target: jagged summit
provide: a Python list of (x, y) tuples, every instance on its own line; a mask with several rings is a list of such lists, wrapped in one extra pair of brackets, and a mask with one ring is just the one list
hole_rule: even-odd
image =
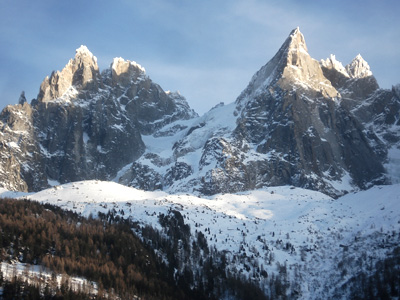
[(263, 92), (270, 87), (275, 87), (287, 91), (302, 90), (311, 92), (312, 96), (318, 95), (327, 98), (334, 98), (338, 96), (338, 92), (324, 76), (319, 62), (314, 59), (309, 55), (304, 36), (300, 31), (299, 26), (292, 31), (273, 58), (253, 76), (248, 86), (236, 100), (239, 105), (247, 99)]
[(346, 69), (341, 62), (337, 60), (335, 55), (331, 54), (326, 60), (321, 59), (321, 65), (326, 68), (329, 69), (333, 69), (342, 74), (346, 77), (350, 77)]
[(325, 78), (318, 62), (309, 55), (304, 36), (297, 27), (292, 32), (279, 51), (279, 52), (283, 51), (283, 57), (282, 64), (283, 70), (278, 82), (279, 87), (285, 90), (299, 89), (306, 90), (310, 90), (312, 94), (318, 93), (322, 96), (328, 98), (334, 98), (338, 96), (337, 92), (331, 85), (329, 81)]
[(298, 26), (296, 29), (292, 30), (289, 36), (282, 45), (278, 51), (273, 58), (254, 75), (249, 84), (249, 88), (253, 90), (257, 90), (264, 87), (274, 84), (282, 77), (284, 69), (289, 65), (297, 65), (299, 62), (300, 56), (303, 55), (309, 56), (307, 48), (303, 34), (300, 31)]
[(38, 102), (47, 102), (62, 97), (67, 92), (73, 93), (77, 90), (84, 89), (96, 88), (100, 85), (101, 78), (97, 62), (97, 58), (92, 54), (86, 46), (81, 46), (76, 51), (74, 59), (70, 59), (66, 66), (60, 71), (52, 72), (52, 74), (44, 79), (40, 87), (38, 98)]
[(127, 68), (130, 66), (131, 66), (139, 70), (144, 73), (146, 72), (145, 68), (139, 64), (134, 61), (126, 60), (121, 57), (117, 57), (115, 58), (114, 58), (112, 63), (111, 66), (112, 69), (117, 69), (119, 65), (124, 64)]
[(140, 79), (144, 79), (145, 73), (145, 68), (133, 61), (125, 60), (120, 57), (118, 57), (113, 59), (111, 66), (112, 76), (113, 85), (119, 84), (122, 86), (129, 86), (133, 82), (135, 82)]
[[(296, 28), (290, 34), (274, 57), (254, 75), (248, 86), (237, 99), (235, 113), (238, 117), (235, 132), (236, 136), (249, 142), (258, 152), (267, 155), (265, 161), (258, 160), (252, 167), (271, 185), (291, 184), (302, 185), (306, 182), (308, 188), (324, 189), (326, 191), (337, 191), (337, 184), (332, 182), (345, 182), (348, 174), (352, 181), (349, 185), (365, 186), (365, 182), (379, 180), (383, 171), (382, 162), (370, 145), (380, 145), (378, 139), (372, 135), (366, 139), (360, 125), (352, 116), (347, 107), (356, 104), (354, 100), (364, 99), (377, 89), (372, 77), (358, 78), (362, 74), (367, 74), (366, 65), (359, 56), (352, 66), (346, 69), (333, 55), (321, 63), (310, 57), (303, 34)], [(334, 101), (340, 97), (342, 101)]]
[(76, 51), (75, 58), (70, 60), (71, 65), (72, 64), (76, 64), (81, 65), (85, 64), (97, 69), (98, 69), (97, 62), (97, 57), (93, 55), (93, 54), (85, 45), (81, 45)]
[[(147, 76), (143, 67), (134, 62), (120, 58), (115, 58), (109, 68), (100, 73), (96, 58), (86, 46), (80, 46), (62, 70), (54, 72), (43, 80), (38, 97), (28, 104), (22, 96), (17, 107), (11, 107), (0, 115), (0, 136), (5, 128), (3, 122), (8, 124), (14, 129), (3, 139), (8, 141), (12, 147), (13, 154), (2, 161), (3, 148), (0, 142), (0, 186), (5, 186), (10, 189), (27, 190), (37, 190), (47, 187), (49, 182), (57, 181), (61, 183), (85, 179), (95, 178), (108, 180), (115, 177), (118, 171), (125, 166), (132, 163), (142, 155), (145, 149), (141, 135), (151, 135), (160, 128), (178, 120), (186, 120), (197, 116), (182, 95), (167, 93)], [(4, 177), (8, 178), (7, 182), (1, 183)]]
[(335, 55), (331, 54), (326, 60), (321, 59), (321, 66), (328, 69), (334, 70), (340, 73), (344, 76), (348, 78), (363, 78), (373, 76), (372, 72), (371, 72), (369, 64), (364, 60), (360, 54), (359, 54), (353, 59), (351, 63), (350, 63), (344, 67), (341, 62), (336, 59)]
[(308, 50), (306, 44), (304, 36), (300, 31), (299, 27), (295, 28), (297, 29), (292, 30), (289, 36), (283, 45), (283, 47), (290, 51), (290, 50), (294, 51), (292, 50), (302, 51), (308, 54)]
[[(162, 189), (169, 192), (191, 192), (205, 194), (242, 191), (270, 186), (291, 185), (317, 190), (335, 196), (354, 189), (385, 182), (385, 164), (391, 146), (399, 142), (397, 125), (399, 107), (398, 88), (391, 91), (377, 90), (378, 86), (366, 62), (359, 56), (345, 68), (333, 55), (320, 62), (310, 57), (303, 34), (297, 28), (292, 30), (273, 58), (254, 75), (249, 84), (234, 103), (218, 106), (199, 118), (179, 93), (166, 92), (146, 75), (144, 68), (135, 62), (116, 57), (108, 68), (99, 73), (95, 56), (84, 46), (78, 48), (75, 55), (61, 72), (55, 72), (43, 82), (39, 99), (32, 105), (25, 103), (5, 110), (0, 116), (0, 129), (4, 142), (0, 146), (0, 179), (11, 189), (37, 190), (47, 186), (47, 180), (61, 183), (93, 178), (117, 181), (143, 189)], [(389, 135), (385, 126), (393, 128)], [(21, 132), (27, 132), (26, 137), (21, 137)], [(377, 125), (376, 135), (372, 122)]]
[(324, 75), (338, 91), (340, 93), (341, 97), (355, 99), (364, 99), (369, 95), (376, 91), (379, 87), (378, 83), (373, 75), (367, 62), (366, 62), (359, 53), (349, 64), (344, 67), (339, 61), (338, 62), (333, 54), (325, 60), (321, 60), (320, 64), (323, 71)]
[(80, 46), (80, 47), (76, 49), (76, 56), (81, 56), (86, 55), (92, 57), (94, 57), (96, 60), (97, 62), (97, 59), (88, 48), (87, 46), (83, 45)]
[(347, 72), (351, 78), (363, 78), (368, 77), (373, 75), (370, 69), (370, 67), (368, 63), (364, 60), (360, 54), (358, 54), (353, 60), (351, 63), (346, 66), (346, 70)]

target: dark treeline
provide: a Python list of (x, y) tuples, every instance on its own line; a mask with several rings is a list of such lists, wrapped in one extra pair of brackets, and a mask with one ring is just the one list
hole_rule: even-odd
[(108, 296), (114, 293), (124, 299), (137, 295), (145, 299), (190, 299), (203, 298), (197, 292), (191, 295), (191, 289), (185, 288), (186, 292), (175, 284), (172, 275), (164, 264), (160, 263), (152, 251), (141, 242), (134, 234), (126, 222), (107, 222), (101, 219), (84, 218), (72, 212), (63, 210), (55, 206), (45, 205), (25, 200), (18, 201), (10, 199), (1, 199), (0, 204), (0, 261), (17, 259), (21, 262), (32, 264), (39, 264), (58, 274), (64, 274), (81, 276), (98, 283), (100, 297), (105, 291)]
[[(191, 237), (190, 227), (184, 223), (182, 215), (177, 211), (170, 211), (168, 215), (159, 214), (159, 221), (163, 228), (161, 232), (150, 226), (142, 226), (131, 219), (122, 218), (114, 209), (105, 214), (99, 213), (97, 218), (85, 218), (73, 212), (63, 210), (56, 206), (25, 200), (0, 199), (0, 261), (17, 260), (26, 264), (40, 265), (57, 274), (67, 274), (71, 276), (81, 276), (98, 284), (99, 293), (95, 296), (71, 290), (67, 285), (60, 287), (56, 285), (42, 284), (40, 286), (29, 284), (23, 279), (3, 280), (4, 295), (15, 295), (10, 299), (38, 299), (33, 296), (39, 294), (42, 299), (60, 299), (113, 298), (132, 299), (134, 295), (144, 299), (217, 299), (228, 296), (237, 299), (268, 299), (259, 287), (247, 279), (230, 273), (226, 268), (226, 257), (214, 248), (209, 248), (204, 233), (196, 232), (195, 237)], [(135, 232), (140, 234), (144, 242), (136, 236)], [(26, 295), (30, 290), (30, 298)]]
[(196, 230), (193, 237), (191, 233), (190, 226), (185, 223), (184, 218), (180, 212), (171, 208), (167, 214), (159, 214), (158, 219), (162, 228), (161, 232), (149, 225), (143, 226), (129, 218), (122, 218), (121, 213), (113, 209), (106, 214), (99, 213), (99, 218), (111, 224), (123, 224), (141, 235), (142, 239), (149, 249), (155, 250), (159, 258), (168, 261), (167, 274), (173, 274), (173, 281), (186, 293), (197, 299), (209, 299), (214, 300), (224, 298), (243, 300), (251, 299), (256, 300), (261, 300), (270, 299), (265, 294), (257, 283), (253, 283), (250, 279), (244, 276), (230, 272), (226, 255), (227, 254), (219, 252), (215, 247), (209, 247), (206, 236), (200, 231)]
[(400, 295), (400, 247), (396, 247), (386, 258), (376, 263), (375, 266), (369, 266), (370, 273), (362, 272), (358, 274), (349, 281), (347, 285), (349, 286), (351, 298), (356, 300), (367, 299), (399, 299)]

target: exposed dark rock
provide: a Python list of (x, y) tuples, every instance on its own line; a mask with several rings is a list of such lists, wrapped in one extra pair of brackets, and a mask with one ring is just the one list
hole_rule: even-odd
[(195, 192), (204, 194), (229, 193), (271, 186), (288, 185), (317, 190), (336, 197), (351, 190), (389, 182), (394, 171), (384, 169), (395, 157), (391, 157), (392, 150), (400, 147), (400, 89), (398, 85), (389, 90), (380, 89), (366, 61), (359, 55), (345, 67), (333, 56), (319, 62), (309, 56), (304, 37), (298, 28), (293, 30), (274, 57), (253, 76), (250, 82), (234, 103), (227, 105), (219, 104), (199, 119), (179, 93), (165, 92), (148, 78), (143, 67), (134, 62), (116, 58), (109, 69), (99, 72), (96, 59), (85, 47), (79, 48), (75, 56), (61, 72), (55, 72), (43, 81), (38, 98), (29, 105), (21, 96), (20, 105), (6, 107), (0, 115), (0, 181), (5, 188), (17, 190), (36, 190), (46, 187), (49, 179), (64, 182), (87, 179), (117, 180), (121, 183), (147, 190), (163, 189), (169, 192)]
[[(177, 93), (165, 92), (145, 75), (145, 70), (136, 63), (117, 58), (109, 69), (100, 74), (96, 58), (85, 46), (81, 46), (76, 52), (75, 58), (70, 60), (62, 71), (53, 72), (50, 77), (46, 77), (41, 85), (38, 97), (32, 101), (32, 106), (23, 101), (21, 96), (19, 105), (4, 109), (1, 116), (2, 124), (2, 134), (8, 137), (4, 139), (2, 155), (3, 159), (2, 179), (6, 188), (20, 190), (38, 190), (48, 186), (48, 180), (54, 180), (61, 183), (87, 179), (111, 180), (121, 168), (134, 161), (144, 153), (145, 147), (140, 134), (152, 134), (158, 129), (178, 119), (186, 119), (197, 116), (189, 107), (184, 97)], [(12, 173), (9, 169), (16, 164), (20, 168), (14, 167)]]
[(191, 166), (183, 162), (176, 162), (174, 165), (167, 170), (164, 179), (165, 185), (170, 186), (175, 182), (188, 177), (189, 176), (193, 173)]
[(163, 179), (161, 175), (152, 169), (148, 166), (137, 163), (133, 163), (130, 169), (120, 178), (119, 182), (123, 184), (128, 186), (132, 186), (136, 188), (146, 190), (148, 191), (161, 190), (163, 187), (162, 183)]

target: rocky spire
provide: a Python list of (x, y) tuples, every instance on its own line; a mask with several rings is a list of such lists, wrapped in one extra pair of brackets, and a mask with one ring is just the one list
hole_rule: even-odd
[(18, 104), (22, 105), (27, 102), (25, 95), (25, 93), (26, 92), (22, 91), (19, 98), (18, 103)]
[(301, 53), (307, 56), (309, 56), (308, 51), (305, 40), (303, 35), (300, 31), (299, 27), (295, 28), (297, 29), (292, 30), (292, 31), (282, 47), (286, 50), (284, 51), (287, 52), (288, 56), (291, 60), (288, 61), (289, 64), (296, 64), (297, 62), (297, 57), (292, 54), (299, 54)]
[(298, 27), (293, 30), (273, 58), (254, 75), (248, 86), (238, 98), (237, 103), (243, 102), (243, 98), (260, 93), (269, 87), (276, 85), (285, 90), (304, 89), (320, 94), (324, 97), (329, 98), (333, 98), (338, 96), (338, 92), (324, 76), (320, 64), (309, 55), (304, 37)]
[(344, 76), (346, 77), (350, 77), (347, 71), (341, 62), (336, 59), (335, 55), (331, 54), (326, 60), (321, 59), (321, 65), (326, 68), (329, 69), (333, 69), (340, 73)]
[(294, 65), (298, 64), (300, 58), (299, 54), (309, 56), (307, 48), (304, 37), (300, 31), (298, 27), (293, 30), (273, 58), (255, 74), (250, 82), (249, 87), (251, 86), (252, 89), (257, 89), (276, 83), (280, 79), (285, 68), (289, 65)]
[(321, 93), (323, 97), (332, 98), (337, 96), (338, 92), (324, 76), (319, 63), (309, 55), (304, 37), (297, 27), (291, 34), (285, 43), (283, 47), (286, 47), (283, 63), (284, 63), (284, 68), (281, 77), (278, 82), (281, 88), (288, 90), (293, 89), (293, 86), (311, 91)]
[(360, 54), (358, 54), (353, 60), (351, 63), (346, 66), (346, 69), (351, 78), (363, 78), (368, 77), (373, 75), (371, 71), (370, 72), (370, 67), (366, 61), (364, 60)]
[(118, 84), (122, 86), (127, 86), (135, 82), (140, 78), (144, 78), (145, 74), (145, 69), (140, 65), (135, 62), (131, 61), (119, 57), (113, 59), (113, 63), (111, 64), (112, 80), (113, 85)]
[(100, 75), (96, 57), (90, 52), (86, 46), (81, 46), (76, 51), (75, 58), (70, 60), (62, 71), (53, 72), (50, 77), (46, 77), (42, 83), (39, 91), (38, 100), (44, 102), (56, 99), (64, 95), (72, 87), (77, 90), (86, 89), (95, 89), (98, 87), (100, 80)]
[(324, 75), (331, 83), (338, 90), (342, 88), (346, 83), (349, 80), (350, 76), (345, 68), (342, 64), (341, 62), (336, 59), (335, 55), (331, 54), (326, 60), (321, 60), (320, 64), (323, 71)]

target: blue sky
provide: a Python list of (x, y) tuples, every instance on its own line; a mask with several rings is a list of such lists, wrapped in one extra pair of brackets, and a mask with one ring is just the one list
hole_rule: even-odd
[(257, 70), (271, 59), (292, 30), (298, 26), (305, 37), (310, 55), (318, 60), (327, 58), (331, 53), (346, 66), (359, 52), (369, 64), (381, 87), (388, 88), (400, 82), (400, 0), (364, 0), (310, 1), (285, 0), (277, 1), (255, 0), (163, 0), (113, 0), (58, 1), (50, 0), (0, 0), (0, 108), (17, 102), (21, 91), (25, 90), (28, 101), (37, 96), (41, 81), (54, 70), (61, 70), (75, 54), (75, 49), (85, 44), (97, 58), (101, 70), (108, 68), (115, 56), (135, 61), (143, 66), (150, 78), (165, 90), (179, 90), (198, 113), (202, 114), (221, 101), (228, 103), (233, 102)]

